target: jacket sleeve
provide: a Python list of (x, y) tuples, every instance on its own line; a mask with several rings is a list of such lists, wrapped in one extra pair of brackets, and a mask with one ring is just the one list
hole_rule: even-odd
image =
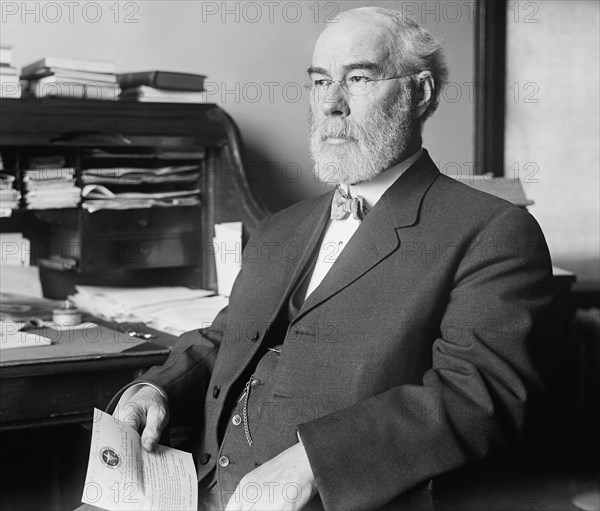
[(171, 423), (178, 424), (190, 424), (198, 422), (202, 411), (202, 406), (223, 334), (225, 330), (228, 311), (226, 306), (217, 316), (210, 327), (193, 330), (186, 332), (180, 336), (164, 364), (160, 366), (154, 366), (141, 376), (124, 387), (111, 399), (106, 411), (112, 413), (126, 390), (134, 385), (146, 383), (150, 383), (159, 387), (165, 392), (169, 400), (170, 418)]
[(544, 332), (552, 299), (551, 264), (545, 240), (538, 225), (528, 213), (517, 208), (509, 208), (489, 221), (465, 252), (456, 272), (454, 284), (439, 329), (440, 335), (432, 344), (432, 367), (423, 376), (422, 385), (402, 385), (316, 420), (299, 425), (298, 430), (307, 452), (321, 498), (326, 510), (376, 509), (407, 490), (440, 474), (488, 456), (494, 449), (512, 443), (522, 434), (527, 411), (532, 401), (542, 395), (542, 387), (535, 361), (535, 353), (546, 339)]
[[(229, 312), (228, 306), (221, 310), (209, 327), (193, 330), (186, 332), (179, 337), (167, 359), (163, 365), (150, 368), (146, 373), (123, 388), (113, 397), (106, 410), (111, 414), (124, 392), (132, 386), (141, 383), (151, 383), (161, 388), (167, 395), (169, 401), (170, 421), (175, 424), (192, 424), (198, 422), (203, 412), (203, 404), (221, 342), (226, 331)], [(271, 218), (267, 216), (257, 227), (250, 239), (249, 243), (258, 235)], [(236, 286), (241, 280), (243, 268), (238, 275), (234, 284), (234, 295)]]

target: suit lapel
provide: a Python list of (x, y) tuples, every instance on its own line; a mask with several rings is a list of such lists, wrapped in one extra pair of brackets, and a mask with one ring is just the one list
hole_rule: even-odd
[(318, 204), (308, 216), (300, 222), (288, 239), (287, 244), (292, 247), (300, 247), (301, 251), (300, 255), (293, 266), (287, 268), (287, 272), (283, 280), (282, 292), (277, 294), (279, 300), (274, 310), (272, 319), (273, 321), (279, 311), (286, 303), (291, 292), (310, 260), (316, 249), (316, 245), (320, 240), (330, 216), (332, 196), (333, 192), (323, 195)]
[[(315, 202), (315, 206), (292, 231), (281, 232), (277, 238), (279, 246), (283, 247), (284, 251), (279, 254), (280, 264), (260, 264), (260, 270), (252, 280), (250, 289), (242, 291), (242, 296), (248, 300), (243, 305), (244, 317), (248, 322), (242, 319), (242, 323), (245, 327), (265, 322), (269, 325), (274, 325), (283, 306), (287, 307), (287, 299), (319, 241), (329, 218), (333, 192), (324, 195)], [(227, 355), (222, 355), (224, 360), (228, 360), (228, 365), (215, 368), (216, 378), (229, 381), (225, 391), (228, 392), (241, 375), (259, 349), (261, 343), (242, 342), (244, 349), (239, 349), (240, 343), (222, 344), (221, 351), (228, 351)], [(301, 249), (300, 255), (291, 262), (284, 259), (285, 250), (289, 247)], [(258, 281), (270, 284), (263, 287), (255, 286)]]
[(321, 283), (307, 298), (296, 319), (300, 318), (306, 313), (353, 282), (395, 251), (400, 243), (397, 229), (412, 225), (417, 222), (421, 202), (426, 192), (440, 173), (425, 150), (423, 155), (401, 176), (388, 189), (363, 221)]

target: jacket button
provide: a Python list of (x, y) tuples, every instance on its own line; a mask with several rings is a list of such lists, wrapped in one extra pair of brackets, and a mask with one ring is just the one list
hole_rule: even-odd
[(228, 457), (226, 456), (221, 456), (218, 461), (220, 466), (222, 467), (226, 467), (229, 465), (230, 461)]
[(248, 332), (247, 331), (247, 336), (250, 341), (252, 342), (256, 342), (258, 339), (260, 335), (259, 331), (255, 329), (253, 329)]
[(220, 393), (220, 387), (216, 385), (213, 388), (212, 395), (214, 399), (217, 399)]
[(238, 426), (241, 424), (242, 420), (240, 415), (237, 414), (232, 417), (232, 421), (233, 425)]
[(199, 460), (200, 464), (204, 465), (207, 464), (211, 456), (209, 453), (204, 453)]
[(255, 389), (259, 387), (261, 383), (260, 379), (256, 378), (252, 380), (251, 384), (251, 388)]

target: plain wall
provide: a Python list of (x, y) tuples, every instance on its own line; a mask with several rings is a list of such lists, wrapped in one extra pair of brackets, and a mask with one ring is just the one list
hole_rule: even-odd
[(118, 10), (114, 1), (89, 2), (82, 1), (70, 8), (63, 2), (22, 2), (2, 0), (2, 43), (13, 44), (14, 61), (18, 68), (46, 56), (115, 60), (118, 72), (159, 69), (201, 73), (208, 76), (212, 101), (220, 104), (237, 121), (246, 145), (251, 179), (259, 197), (270, 210), (277, 210), (298, 200), (324, 192), (324, 186), (315, 182), (311, 169), (307, 140), (308, 92), (303, 88), (316, 37), (335, 13), (358, 6), (375, 5), (406, 9), (413, 19), (433, 32), (445, 44), (451, 83), (444, 94), (438, 111), (425, 127), (425, 145), (444, 171), (468, 170), (473, 159), (474, 2), (450, 2), (347, 1), (215, 2), (150, 0), (120, 3)]
[[(509, 11), (507, 61), (507, 86), (512, 88), (507, 96), (506, 147), (506, 174), (511, 176), (519, 172), (527, 196), (536, 203), (529, 209), (537, 219), (546, 235), (555, 264), (575, 272), (579, 280), (600, 280), (600, 177), (600, 141), (599, 74), (600, 25), (599, 21), (600, 3), (596, 0), (581, 1), (544, 1), (530, 4), (536, 7), (525, 10), (526, 3), (520, 2), (520, 10)], [(519, 90), (520, 96), (512, 95)]]

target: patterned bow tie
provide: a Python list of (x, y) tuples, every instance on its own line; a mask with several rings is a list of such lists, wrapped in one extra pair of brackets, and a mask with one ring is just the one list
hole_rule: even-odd
[(352, 214), (353, 218), (362, 221), (366, 215), (368, 211), (367, 207), (362, 196), (358, 195), (354, 198), (350, 197), (345, 191), (339, 187), (336, 188), (331, 207), (331, 219), (336, 220), (341, 220)]

